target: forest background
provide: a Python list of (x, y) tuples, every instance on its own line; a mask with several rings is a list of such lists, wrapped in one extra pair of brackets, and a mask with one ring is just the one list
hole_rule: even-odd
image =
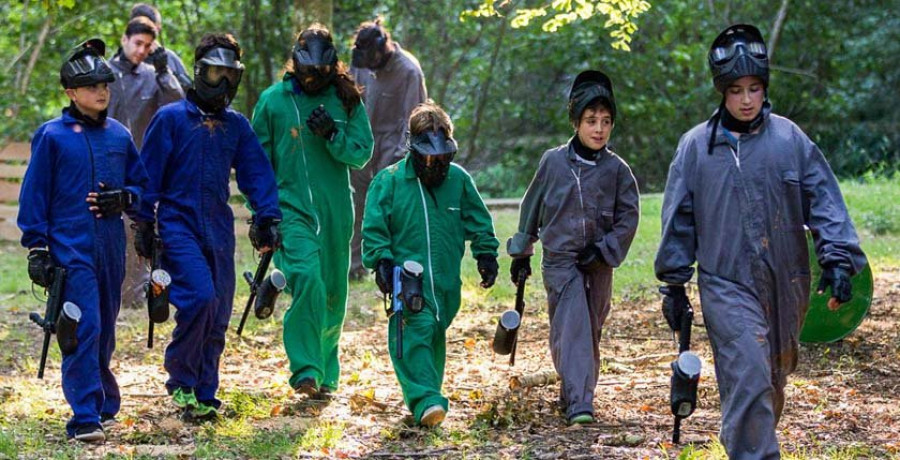
[[(399, 43), (418, 57), (425, 74), (429, 96), (448, 109), (456, 124), (461, 150), (456, 160), (472, 171), (483, 193), (489, 197), (522, 196), (542, 151), (564, 142), (571, 133), (565, 108), (568, 89), (578, 72), (591, 68), (606, 71), (614, 82), (619, 115), (610, 145), (630, 163), (644, 191), (660, 191), (680, 134), (708, 117), (720, 101), (713, 88), (706, 60), (709, 43), (723, 27), (740, 21), (758, 25), (769, 43), (772, 67), (769, 95), (775, 112), (793, 119), (818, 143), (840, 178), (855, 178), (867, 173), (890, 176), (900, 168), (900, 19), (900, 0), (821, 1), (811, 0), (715, 1), (711, 0), (622, 1), (433, 0), (429, 1), (297, 0), (171, 0), (158, 3), (163, 19), (162, 43), (177, 52), (190, 70), (195, 43), (205, 31), (233, 32), (244, 48), (245, 75), (234, 107), (249, 116), (261, 91), (278, 79), (297, 28), (316, 17), (332, 25), (342, 60), (348, 62), (356, 26), (379, 15)], [(0, 17), (6, 18), (0, 33), (0, 142), (27, 141), (40, 123), (56, 116), (66, 101), (57, 79), (62, 56), (76, 43), (90, 36), (102, 36), (114, 54), (128, 18), (132, 0), (21, 0), (0, 3)], [(628, 19), (637, 29), (624, 28), (626, 43), (601, 6), (617, 11), (643, 5), (649, 8)], [(548, 15), (523, 26), (512, 19), (525, 8), (544, 7)], [(561, 11), (572, 22), (551, 32), (543, 25)], [(486, 6), (497, 7), (495, 16), (459, 15)], [(579, 8), (594, 6), (594, 11), (579, 17)]]

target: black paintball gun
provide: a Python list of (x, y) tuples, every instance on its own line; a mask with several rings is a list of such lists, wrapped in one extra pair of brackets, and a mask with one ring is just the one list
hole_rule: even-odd
[(161, 238), (157, 236), (153, 239), (151, 261), (151, 271), (150, 278), (146, 286), (149, 323), (148, 330), (148, 340), (147, 347), (153, 349), (154, 324), (165, 322), (169, 316), (169, 286), (171, 283), (171, 276), (167, 271), (161, 268), (161, 255), (163, 247)]
[(514, 309), (505, 311), (500, 317), (492, 344), (494, 352), (501, 355), (510, 355), (509, 365), (514, 367), (518, 338), (518, 333), (524, 313), (524, 291), (527, 275), (524, 271), (519, 273), (516, 284), (517, 288)]
[(67, 274), (66, 268), (56, 267), (52, 269), (52, 280), (49, 286), (45, 312), (43, 319), (36, 311), (29, 314), (29, 319), (43, 329), (44, 333), (43, 343), (38, 374), (39, 379), (43, 378), (51, 335), (55, 333), (62, 355), (65, 356), (75, 352), (78, 344), (77, 337), (77, 329), (81, 316), (81, 310), (72, 302), (63, 302), (63, 297)]
[(254, 308), (254, 314), (257, 319), (266, 319), (273, 314), (276, 301), (280, 293), (285, 289), (287, 282), (285, 275), (279, 270), (275, 269), (270, 276), (266, 276), (274, 251), (271, 250), (262, 254), (255, 275), (246, 270), (243, 275), (250, 288), (250, 294), (237, 330), (237, 335), (241, 336), (244, 327), (252, 304)]
[(418, 313), (422, 311), (423, 307), (422, 275), (425, 268), (417, 262), (408, 259), (402, 266), (395, 266), (393, 269), (391, 301), (391, 307), (385, 309), (390, 319), (396, 317), (397, 338), (396, 342), (397, 358), (402, 360), (403, 313), (404, 305), (412, 313)]
[[(689, 303), (681, 313), (678, 332), (678, 341), (679, 355), (677, 359), (671, 363), (672, 371), (670, 401), (671, 410), (675, 418), (673, 433), (673, 443), (677, 445), (680, 441), (680, 425), (682, 420), (690, 416), (696, 408), (698, 385), (701, 372), (701, 361), (697, 355), (690, 351), (691, 331), (693, 316), (693, 310)], [(668, 287), (664, 286), (659, 289), (662, 294), (668, 294)]]

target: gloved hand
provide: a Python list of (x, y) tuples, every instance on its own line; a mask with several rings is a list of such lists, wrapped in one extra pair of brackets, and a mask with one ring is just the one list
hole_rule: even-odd
[(42, 287), (48, 287), (52, 282), (52, 271), (56, 265), (47, 249), (40, 248), (30, 249), (28, 256), (28, 274), (30, 279), (36, 284)]
[[(844, 264), (831, 264), (823, 268), (817, 290), (820, 294), (825, 292), (826, 288), (831, 288), (831, 298), (834, 298), (840, 305), (850, 301), (852, 297), (852, 287), (850, 279), (850, 267)], [(836, 308), (837, 306), (832, 307), (832, 302), (829, 302), (829, 308)]]
[(527, 256), (519, 258), (514, 258), (511, 263), (510, 268), (510, 273), (513, 284), (517, 285), (520, 273), (524, 272), (525, 278), (526, 279), (531, 276), (532, 272), (530, 264), (530, 260), (531, 256)]
[(255, 219), (251, 220), (251, 225), (249, 231), (249, 237), (252, 245), (258, 252), (267, 252), (270, 250), (277, 250), (281, 245), (282, 237), (278, 227), (280, 220), (272, 218), (265, 218), (258, 221)]
[(321, 105), (312, 111), (306, 122), (308, 128), (316, 135), (324, 138), (330, 141), (332, 141), (337, 132), (334, 120), (324, 107), (325, 106)]
[(383, 294), (388, 295), (392, 293), (393, 287), (393, 269), (394, 265), (392, 259), (382, 258), (377, 263), (375, 269), (375, 277), (376, 283), (379, 289)]
[(686, 294), (684, 285), (667, 285), (659, 287), (659, 292), (665, 296), (663, 300), (662, 309), (663, 314), (668, 324), (674, 332), (680, 329), (683, 314), (690, 306), (689, 300)]
[(141, 257), (147, 259), (152, 259), (153, 242), (157, 235), (155, 231), (153, 222), (132, 222), (131, 227), (134, 231), (134, 247), (137, 254)]
[(576, 267), (583, 271), (588, 272), (596, 270), (606, 265), (605, 260), (599, 249), (595, 245), (591, 244), (579, 251), (576, 257)]
[(489, 288), (494, 285), (495, 282), (498, 275), (499, 267), (497, 260), (497, 258), (491, 255), (483, 254), (477, 257), (477, 265), (478, 271), (482, 279), (480, 286), (484, 288)]
[(125, 189), (110, 189), (109, 186), (101, 182), (99, 185), (100, 192), (90, 192), (86, 200), (89, 204), (89, 210), (98, 218), (113, 216), (120, 214), (131, 206), (135, 201), (134, 196), (131, 192)]
[(158, 74), (165, 73), (168, 69), (168, 54), (163, 46), (158, 46), (153, 52), (149, 54), (145, 60), (146, 61), (154, 66), (155, 72)]

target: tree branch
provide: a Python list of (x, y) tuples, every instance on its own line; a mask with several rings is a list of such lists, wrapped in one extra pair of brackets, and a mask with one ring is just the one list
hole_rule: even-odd
[(768, 46), (768, 58), (772, 62), (774, 54), (786, 16), (789, 3), (789, 0), (782, 0), (782, 2), (773, 25)]
[(52, 22), (52, 15), (48, 15), (44, 22), (39, 35), (37, 43), (32, 51), (23, 76), (19, 90), (20, 90), (20, 94), (25, 94), (29, 84), (30, 77), (33, 71), (39, 56), (50, 30), (50, 26)]

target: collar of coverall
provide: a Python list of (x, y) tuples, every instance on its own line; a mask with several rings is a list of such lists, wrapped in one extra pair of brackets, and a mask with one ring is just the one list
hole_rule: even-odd
[[(567, 151), (566, 156), (569, 161), (575, 162), (579, 161), (577, 153), (575, 151), (574, 143), (577, 135), (571, 137), (567, 144)], [(604, 147), (599, 150), (595, 159), (593, 162), (598, 163), (607, 156), (612, 153), (609, 149), (607, 143)]]
[(399, 60), (396, 56), (401, 53), (401, 48), (400, 44), (396, 42), (392, 42), (394, 46), (393, 51), (389, 58), (387, 63), (380, 69), (371, 71), (376, 75), (380, 73), (389, 73), (393, 71), (397, 67)]
[[(715, 112), (712, 117), (707, 122), (707, 128), (711, 130), (713, 121), (718, 124), (716, 132), (715, 140), (713, 145), (717, 145), (726, 144), (735, 147), (736, 137), (725, 132), (726, 130), (721, 124), (720, 117), (715, 116)], [(746, 134), (748, 137), (757, 135), (765, 131), (772, 109), (771, 103), (766, 99), (761, 110), (763, 119), (763, 121), (756, 132)]]

